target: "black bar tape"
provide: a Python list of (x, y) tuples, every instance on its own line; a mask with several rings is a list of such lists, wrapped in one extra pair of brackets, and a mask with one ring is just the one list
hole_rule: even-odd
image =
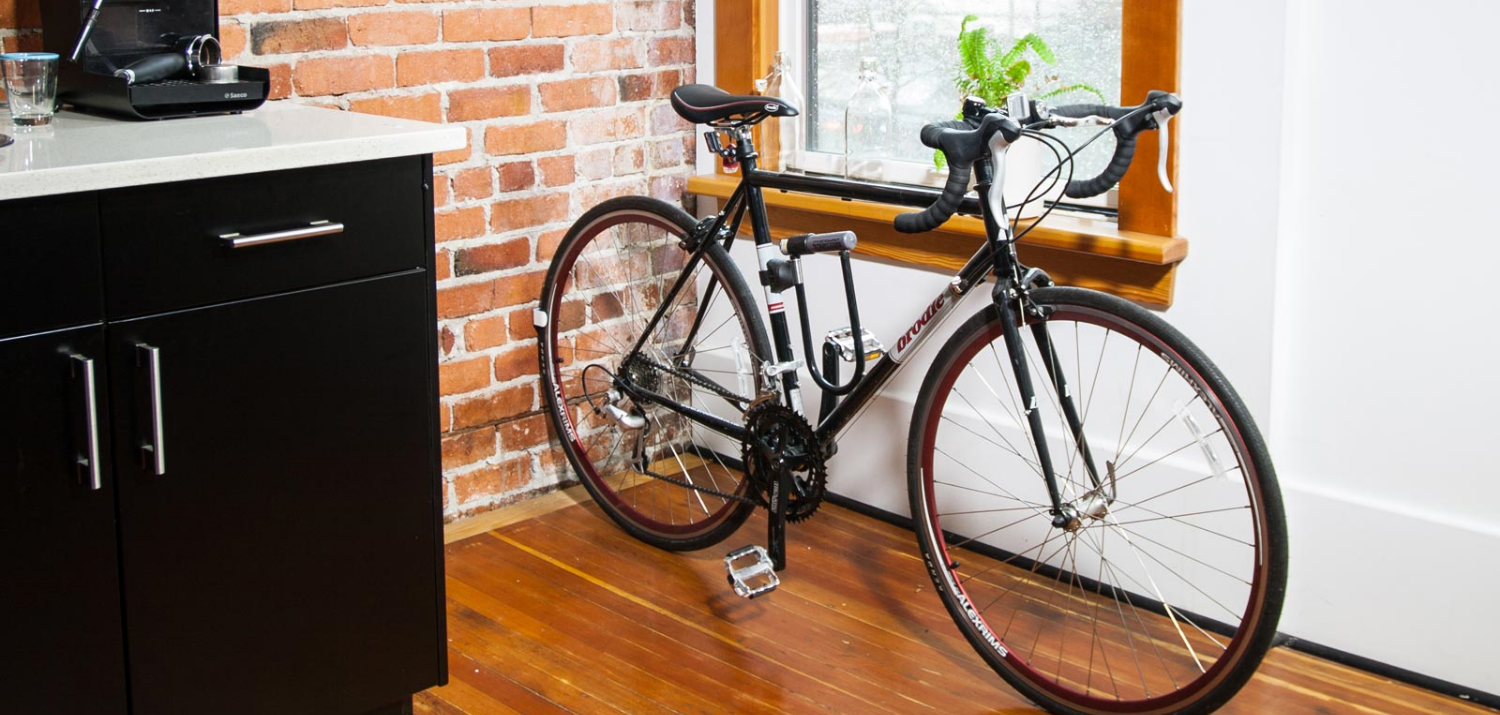
[(957, 211), (967, 190), (972, 171), (972, 162), (961, 163), (950, 158), (948, 179), (941, 195), (935, 203), (921, 212), (901, 214), (895, 217), (894, 226), (897, 231), (904, 233), (919, 233), (931, 230), (941, 225)]
[(1131, 164), (1136, 146), (1136, 136), (1132, 135), (1128, 138), (1117, 138), (1116, 148), (1109, 164), (1099, 175), (1087, 180), (1070, 180), (1064, 190), (1064, 195), (1071, 198), (1085, 198), (1103, 194), (1118, 183), (1125, 175)]
[(920, 140), (923, 145), (933, 149), (941, 149), (940, 138), (944, 129), (970, 130), (974, 128), (965, 120), (950, 120), (926, 124), (920, 131)]
[(923, 143), (942, 152), (948, 164), (949, 172), (947, 181), (937, 201), (921, 212), (898, 215), (893, 223), (896, 230), (905, 233), (918, 233), (931, 230), (941, 225), (959, 209), (967, 192), (974, 162), (985, 156), (989, 140), (996, 132), (1000, 133), (1011, 143), (1020, 137), (1021, 128), (1012, 120), (1001, 113), (988, 114), (975, 125), (967, 120), (952, 120), (929, 124), (922, 129), (920, 136)]
[[(1146, 104), (1135, 107), (1115, 107), (1093, 104), (1079, 104), (1054, 107), (1049, 110), (1053, 115), (1075, 118), (1098, 116), (1117, 120), (1112, 129), (1116, 139), (1116, 148), (1109, 164), (1099, 175), (1090, 179), (1070, 181), (1063, 192), (1068, 198), (1085, 198), (1102, 194), (1122, 180), (1130, 166), (1136, 147), (1137, 136), (1144, 130), (1158, 128), (1153, 113), (1164, 108), (1174, 115), (1182, 108), (1182, 101), (1174, 95), (1157, 90), (1149, 91)], [(1144, 107), (1144, 111), (1128, 116)]]
[[(1144, 112), (1131, 118), (1116, 122), (1111, 128), (1116, 138), (1116, 147), (1110, 162), (1099, 175), (1089, 179), (1077, 179), (1069, 181), (1064, 191), (1064, 195), (1071, 198), (1087, 198), (1106, 192), (1120, 181), (1128, 170), (1134, 155), (1137, 134), (1147, 128), (1154, 128), (1154, 121), (1148, 127), (1145, 119), (1150, 115)], [(1055, 107), (1050, 110), (1053, 115), (1076, 118), (1096, 116), (1119, 120), (1138, 108), (1134, 107), (1115, 107), (1093, 104), (1080, 104)]]

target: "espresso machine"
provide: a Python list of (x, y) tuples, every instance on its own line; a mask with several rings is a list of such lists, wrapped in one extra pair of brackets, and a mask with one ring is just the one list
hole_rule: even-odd
[(82, 111), (99, 111), (140, 119), (152, 119), (243, 112), (259, 107), (268, 96), (269, 70), (222, 63), (219, 47), (217, 0), (48, 0), (42, 3), (44, 49), (59, 54), (58, 100)]

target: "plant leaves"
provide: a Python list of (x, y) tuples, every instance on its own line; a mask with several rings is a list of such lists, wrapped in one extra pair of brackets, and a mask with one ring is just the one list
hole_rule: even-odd
[[(978, 21), (978, 15), (968, 14), (962, 20), (958, 41), (960, 72), (955, 78), (955, 86), (966, 95), (977, 95), (992, 105), (997, 105), (1026, 84), (1035, 67), (1025, 57), (1028, 50), (1046, 65), (1056, 64), (1056, 56), (1043, 39), (1035, 33), (1029, 33), (1016, 40), (1008, 49), (1004, 49), (1000, 38), (991, 36), (986, 27), (970, 24)], [(1101, 103), (1106, 102), (1101, 92), (1088, 84), (1073, 84), (1042, 92), (1037, 98), (1045, 98), (1072, 91), (1088, 92), (1098, 97)], [(1057, 81), (1055, 74), (1049, 81)]]
[(967, 15), (963, 21), (958, 40), (960, 63), (964, 75), (972, 79), (982, 78), (990, 74), (990, 66), (987, 48), (989, 43), (986, 28), (977, 27), (970, 31), (968, 24), (978, 18), (974, 15)]
[(1043, 62), (1050, 65), (1056, 63), (1056, 59), (1054, 54), (1046, 43), (1036, 33), (1029, 33), (1019, 41), (1029, 46)]
[(1093, 95), (1098, 99), (1100, 104), (1109, 104), (1101, 91), (1091, 85), (1083, 83), (1076, 84), (1068, 85), (1051, 90), (1036, 96), (1036, 99), (1043, 99), (1074, 91), (1079, 91), (1089, 93)]
[(1022, 58), (1004, 70), (1005, 76), (1013, 88), (1018, 88), (1025, 83), (1032, 69), (1030, 63)]
[(1030, 33), (1018, 39), (1012, 47), (1000, 58), (999, 63), (1002, 67), (1008, 67), (1020, 59), (1029, 48), (1046, 64), (1054, 64), (1056, 60), (1055, 56), (1048, 45), (1035, 33)]

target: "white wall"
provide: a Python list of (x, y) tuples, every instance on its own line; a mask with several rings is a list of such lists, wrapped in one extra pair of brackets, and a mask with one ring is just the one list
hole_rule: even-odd
[(1486, 449), (1497, 437), (1493, 406), (1500, 397), (1495, 355), (1499, 343), (1488, 314), (1497, 302), (1484, 273), (1500, 263), (1500, 247), (1481, 212), (1445, 201), (1456, 193), (1485, 203), (1500, 190), (1494, 144), (1486, 125), (1500, 107), (1495, 91), (1474, 85), (1497, 66), (1493, 54), (1500, 4), (1478, 0), (1440, 0), (1418, 4), (1395, 0), (1325, 0), (1292, 4), (1290, 30), (1275, 315), (1271, 435), (1283, 481), (1293, 506), (1294, 590), (1283, 629), (1313, 640), (1492, 693), (1500, 693), (1500, 672), (1491, 653), (1500, 636), (1500, 621), (1491, 612), (1500, 588), (1500, 474)]
[[(1180, 271), (1175, 305), (1165, 316), (1202, 346), (1232, 379), (1270, 440), (1291, 519), (1291, 579), (1282, 632), (1489, 693), (1500, 693), (1500, 674), (1488, 652), (1500, 638), (1500, 621), (1488, 609), (1500, 587), (1499, 471), (1486, 463), (1483, 446), (1500, 435), (1488, 404), (1500, 401), (1500, 379), (1491, 368), (1499, 342), (1484, 317), (1494, 301), (1480, 272), (1500, 263), (1500, 243), (1472, 208), (1445, 207), (1442, 199), (1458, 188), (1466, 198), (1495, 193), (1500, 163), (1480, 122), (1495, 115), (1497, 100), (1485, 84), (1492, 27), (1500, 26), (1500, 2), (1438, 0), (1417, 6), (1395, 0), (1266, 0), (1255, 3), (1185, 0), (1183, 86), (1179, 231), (1190, 240), (1190, 255)], [(905, 513), (904, 441), (911, 405), (926, 359), (908, 369), (862, 419), (831, 467), (831, 489), (893, 511)], [(911, 322), (913, 309), (946, 281), (938, 274), (860, 260), (857, 271), (866, 323), (888, 342)], [(836, 261), (810, 265), (810, 286), (825, 314), (814, 333), (843, 324)], [(712, 51), (711, 25), (700, 21), (700, 53)], [(1419, 216), (1422, 228), (1407, 237), (1400, 222)]]

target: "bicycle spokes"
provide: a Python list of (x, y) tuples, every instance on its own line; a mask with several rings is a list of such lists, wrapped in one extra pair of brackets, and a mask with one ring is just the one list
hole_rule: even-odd
[[(1180, 336), (1142, 327), (1155, 323), (1138, 308), (1071, 289), (1035, 290), (1050, 310), (1024, 333), (999, 317), (961, 329), (925, 386), (914, 432), (921, 470), (913, 487), (913, 505), (934, 579), (971, 641), (1012, 683), (1089, 712), (1128, 712), (1207, 698), (1230, 676), (1242, 681), (1269, 642), (1284, 572), (1284, 545), (1266, 531), (1281, 519), (1245, 435), (1253, 426), (1229, 388), (1213, 373), (1190, 362)], [(1025, 372), (1035, 375), (1033, 399), (1026, 399)]]

